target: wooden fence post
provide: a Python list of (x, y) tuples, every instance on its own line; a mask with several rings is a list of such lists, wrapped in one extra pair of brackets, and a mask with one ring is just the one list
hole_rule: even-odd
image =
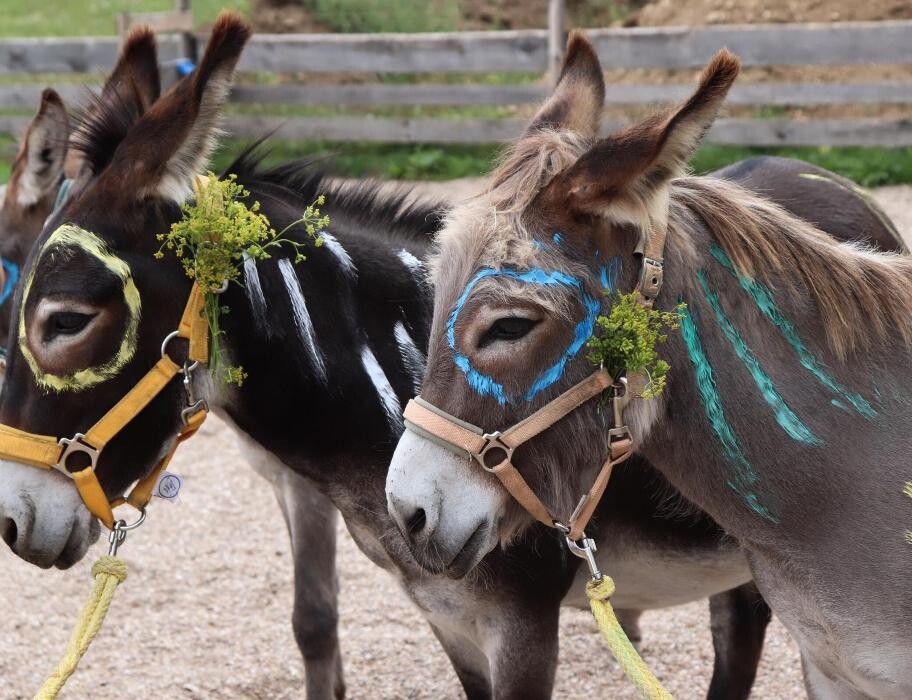
[[(181, 46), (183, 57), (189, 59), (195, 64), (198, 58), (198, 49), (196, 36), (191, 32), (183, 32), (181, 35)], [(176, 0), (176, 9), (180, 12), (185, 11), (189, 12), (191, 8), (190, 0)]]
[(556, 84), (564, 56), (566, 39), (565, 34), (565, 0), (549, 0), (548, 19), (548, 77), (551, 84)]

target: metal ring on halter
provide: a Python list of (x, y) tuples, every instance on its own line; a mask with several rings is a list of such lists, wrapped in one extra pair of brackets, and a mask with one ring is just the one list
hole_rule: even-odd
[(115, 522), (115, 529), (119, 531), (126, 532), (137, 528), (142, 525), (146, 517), (146, 508), (144, 507), (139, 510), (139, 517), (133, 522), (128, 524), (125, 520), (119, 520)]
[[(167, 351), (167, 347), (170, 341), (179, 336), (180, 332), (179, 330), (175, 330), (167, 335), (164, 339), (161, 346), (161, 356), (164, 357), (168, 356)], [(201, 364), (197, 361), (194, 361), (188, 366), (185, 362), (182, 368), (178, 370), (178, 374), (184, 374), (188, 372), (191, 372), (197, 368)]]
[(129, 531), (137, 528), (144, 522), (146, 515), (146, 509), (144, 507), (139, 510), (140, 515), (138, 519), (132, 523), (127, 524), (125, 520), (117, 520), (109, 534), (109, 550), (108, 552), (109, 556), (116, 556), (119, 548), (125, 541)]

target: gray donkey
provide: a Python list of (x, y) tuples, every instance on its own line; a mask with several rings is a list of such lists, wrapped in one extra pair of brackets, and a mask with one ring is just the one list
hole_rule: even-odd
[[(758, 588), (800, 646), (808, 692), (813, 698), (911, 698), (912, 688), (912, 471), (907, 447), (910, 416), (912, 317), (912, 259), (838, 241), (747, 188), (715, 177), (685, 177), (685, 166), (715, 119), (741, 63), (728, 51), (717, 54), (688, 102), (605, 139), (597, 138), (604, 87), (598, 58), (584, 37), (573, 35), (557, 90), (501, 165), (486, 193), (448, 213), (434, 263), (435, 307), (421, 398), (451, 425), (454, 418), (482, 428), (486, 444), (502, 450), (497, 434), (528, 416), (595, 371), (581, 344), (618, 297), (601, 294), (606, 286), (624, 293), (637, 288), (644, 270), (663, 310), (685, 303), (680, 332), (672, 332), (663, 353), (673, 367), (662, 396), (631, 402), (624, 415), (638, 450), (685, 496), (740, 541)], [(570, 514), (608, 454), (612, 413), (591, 399), (515, 450), (473, 460), (410, 429), (400, 439), (387, 477), (388, 506), (420, 564), (433, 571), (453, 556), (471, 565), (532, 521), (491, 471), (498, 459), (511, 463), (551, 513)], [(610, 574), (625, 534), (606, 530), (599, 540), (602, 569)], [(823, 197), (831, 184), (810, 174), (806, 183), (838, 218), (843, 200)], [(620, 601), (637, 592), (625, 587), (621, 569), (616, 596)], [(661, 252), (651, 252), (666, 233), (663, 284)]]

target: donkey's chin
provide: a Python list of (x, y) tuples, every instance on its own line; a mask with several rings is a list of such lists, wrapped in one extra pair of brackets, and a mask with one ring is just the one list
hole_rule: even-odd
[(461, 579), (474, 569), (488, 553), (498, 546), (497, 526), (486, 521), (478, 525), (461, 544), (445, 544), (437, 542), (421, 545), (406, 541), (416, 562), (425, 570), (436, 575), (442, 575), (454, 579)]
[(72, 481), (56, 471), (38, 469), (11, 461), (0, 461), (0, 535), (14, 553), (26, 561), (42, 568), (56, 567), (65, 570), (81, 560), (91, 545), (98, 539), (101, 528), (85, 507)]

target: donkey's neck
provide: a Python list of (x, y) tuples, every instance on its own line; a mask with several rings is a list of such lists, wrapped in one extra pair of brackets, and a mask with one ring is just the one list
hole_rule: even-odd
[[(869, 465), (872, 448), (890, 444), (898, 422), (909, 419), (909, 407), (903, 397), (910, 387), (908, 377), (908, 352), (899, 330), (885, 349), (850, 352), (847, 360), (840, 358), (827, 338), (826, 307), (793, 271), (774, 271), (758, 266), (753, 277), (739, 272), (700, 212), (677, 207), (678, 222), (673, 220), (666, 250), (666, 276), (658, 306), (668, 309), (683, 300), (687, 305), (680, 332), (672, 333), (665, 351), (673, 368), (665, 394), (658, 402), (642, 402), (632, 409), (632, 427), (639, 432), (642, 451), (683, 494), (712, 515), (727, 530), (747, 540), (775, 539), (774, 531), (806, 534), (832, 516), (830, 505), (859, 498), (858, 508), (872, 508), (862, 501), (856, 485), (889, 469), (884, 464)], [(774, 240), (782, 231), (759, 231), (774, 238), (764, 244), (788, 245), (796, 256), (806, 244), (809, 262), (819, 241), (800, 233), (783, 242)], [(862, 256), (846, 248), (844, 255)]]
[[(329, 467), (328, 463), (386, 461), (402, 430), (401, 410), (422, 379), (432, 303), (421, 260), (428, 245), (428, 239), (366, 230), (364, 226), (328, 208), (333, 221), (321, 247), (309, 246), (306, 261), (295, 264), (291, 250), (283, 250), (270, 260), (244, 262), (244, 288), (233, 288), (222, 297), (231, 311), (224, 316), (225, 341), (232, 363), (241, 365), (248, 376), (240, 390), (224, 392), (221, 407), (242, 430), (285, 463), (320, 481), (340, 477), (330, 470), (312, 472), (314, 467)], [(375, 459), (363, 460), (365, 450)], [(383, 473), (376, 476), (382, 487)]]

